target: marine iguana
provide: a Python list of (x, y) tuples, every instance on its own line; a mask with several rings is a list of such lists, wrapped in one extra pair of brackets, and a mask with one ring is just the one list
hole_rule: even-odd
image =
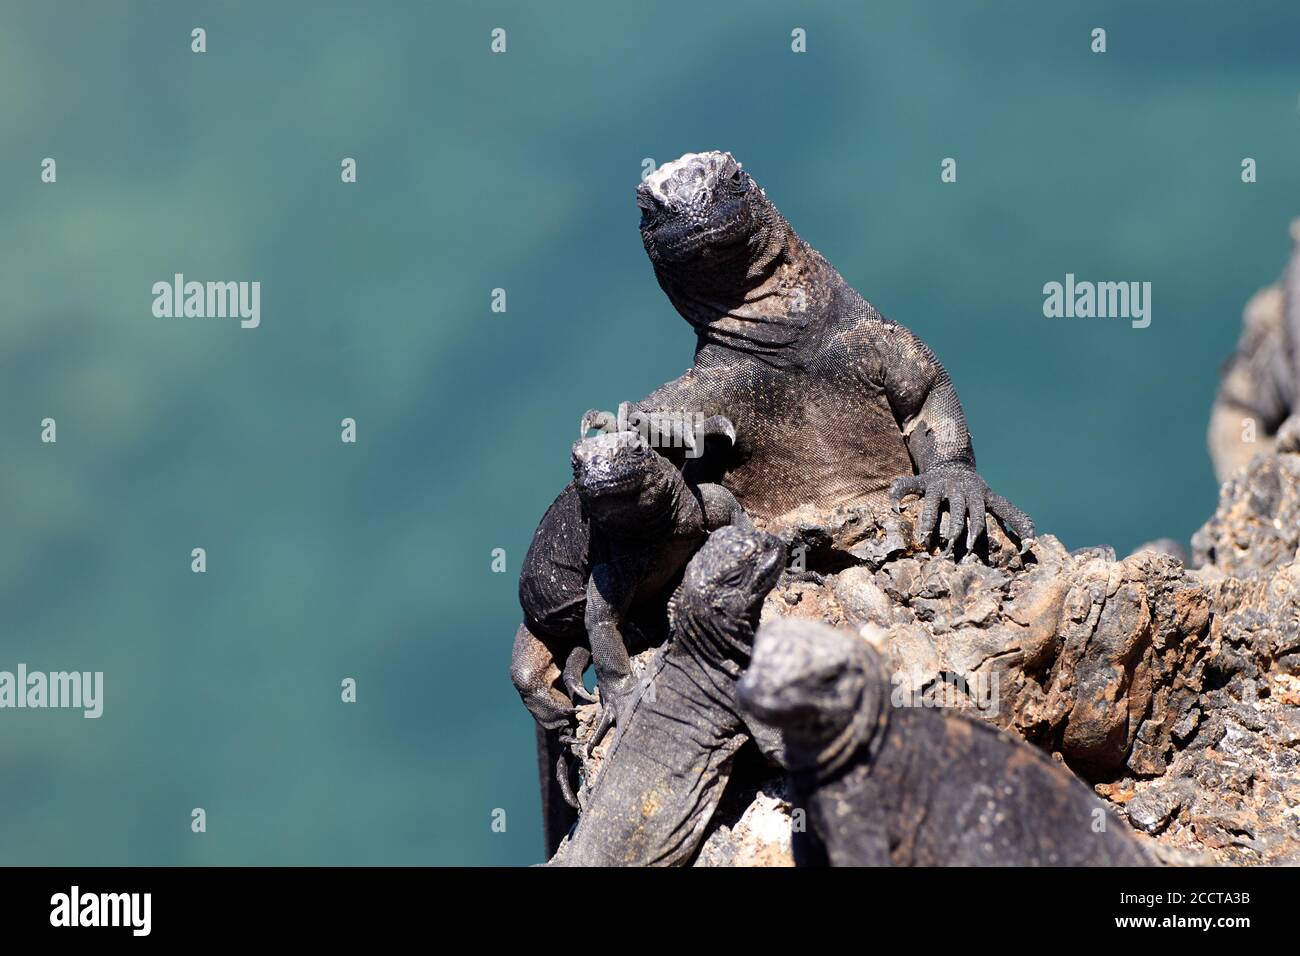
[(574, 697), (592, 700), (581, 681), (588, 662), (593, 661), (601, 691), (602, 721), (591, 741), (593, 747), (630, 703), (634, 686), (624, 632), (662, 633), (665, 604), (687, 561), (714, 528), (748, 520), (731, 493), (715, 484), (688, 485), (680, 471), (634, 432), (621, 431), (583, 438), (572, 449), (573, 480), (547, 509), (523, 561), (518, 598), (525, 617), (514, 639), (510, 673), (514, 684), (539, 726), (539, 762), (549, 854), (573, 819), (559, 807), (559, 800), (573, 804), (559, 731), (574, 725)]
[(1300, 418), (1295, 417), (1300, 401), (1300, 218), (1290, 223), (1293, 250), (1279, 282), (1259, 291), (1247, 304), (1243, 316), (1243, 328), (1235, 352), (1225, 362), (1210, 419), (1207, 441), (1218, 481), (1222, 483), (1257, 454), (1274, 450), (1300, 452)]
[(817, 252), (802, 239), (728, 152), (689, 153), (651, 173), (637, 189), (641, 237), (661, 288), (698, 335), (693, 368), (633, 406), (635, 411), (669, 416), (724, 415), (734, 423), (738, 437), (725, 462), (723, 481), (755, 519), (769, 519), (806, 503), (825, 511), (841, 505), (883, 504), (916, 493), (925, 499), (916, 534), (928, 542), (945, 501), (950, 513), (947, 550), (951, 552), (965, 530), (968, 550), (984, 531), (987, 508), (1028, 548), (1035, 532), (1028, 516), (988, 488), (977, 472), (970, 434), (954, 385), (934, 353), (908, 329), (883, 317)]
[(655, 654), (642, 677), (642, 690), (632, 708), (626, 713), (574, 831), (553, 862), (561, 866), (684, 865), (696, 851), (729, 779), (735, 753), (752, 736), (736, 704), (736, 683), (748, 660), (763, 601), (784, 568), (785, 548), (778, 538), (750, 527), (732, 526), (715, 531), (691, 561), (669, 605), (673, 639)]
[(1085, 785), (1034, 747), (983, 722), (948, 711), (890, 706), (890, 687), (877, 654), (864, 639), (809, 619), (783, 618), (763, 626), (756, 637), (752, 661), (737, 689), (742, 710), (781, 729), (795, 806), (807, 812), (807, 833), (795, 832), (795, 865), (1154, 865), (1126, 825), (1113, 816)]

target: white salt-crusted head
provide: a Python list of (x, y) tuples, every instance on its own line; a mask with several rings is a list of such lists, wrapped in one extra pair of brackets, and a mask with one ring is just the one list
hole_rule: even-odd
[(740, 165), (728, 151), (709, 151), (698, 153), (688, 153), (673, 161), (663, 164), (646, 177), (644, 185), (651, 196), (665, 205), (678, 206), (689, 204), (701, 196), (708, 196), (720, 180), (732, 174)]

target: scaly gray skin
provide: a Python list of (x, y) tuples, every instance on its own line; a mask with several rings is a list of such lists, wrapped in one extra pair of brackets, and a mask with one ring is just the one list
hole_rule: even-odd
[(636, 411), (669, 415), (724, 415), (734, 423), (738, 438), (726, 461), (723, 482), (753, 517), (766, 520), (806, 503), (825, 511), (841, 505), (881, 504), (913, 493), (925, 496), (916, 534), (928, 542), (945, 501), (951, 514), (947, 549), (951, 553), (965, 530), (968, 550), (984, 532), (987, 508), (1028, 548), (1035, 530), (1029, 518), (986, 486), (976, 471), (971, 439), (955, 388), (934, 353), (909, 330), (883, 317), (800, 237), (729, 153), (686, 154), (653, 172), (637, 189), (642, 239), (662, 289), (698, 334), (693, 368), (635, 405)]
[(795, 833), (795, 864), (928, 866), (1153, 865), (1129, 829), (1079, 780), (1034, 747), (983, 722), (948, 711), (890, 706), (890, 687), (877, 654), (863, 639), (808, 619), (784, 618), (764, 626), (756, 638), (752, 662), (739, 686), (739, 704), (749, 714), (782, 729), (795, 806), (807, 811), (807, 833)]
[(691, 561), (671, 602), (672, 641), (654, 657), (643, 678), (643, 690), (624, 719), (572, 835), (553, 862), (569, 866), (683, 865), (694, 855), (730, 777), (734, 754), (752, 736), (736, 705), (736, 683), (749, 660), (750, 648), (765, 596), (776, 583), (785, 563), (785, 550), (779, 538), (751, 528), (731, 527), (716, 531)]
[(567, 764), (562, 761), (566, 732), (575, 728), (574, 697), (591, 700), (581, 680), (588, 661), (593, 661), (601, 691), (602, 721), (591, 743), (593, 747), (631, 702), (633, 680), (624, 633), (634, 619), (651, 635), (686, 562), (713, 529), (748, 520), (730, 492), (714, 484), (688, 485), (680, 471), (631, 431), (588, 437), (574, 444), (572, 458), (575, 478), (545, 513), (524, 560), (518, 590), (524, 617), (515, 637), (511, 666), (511, 679), (539, 726), (538, 749), (548, 856), (572, 823), (573, 815), (562, 806), (573, 803)]
[(1300, 382), (1300, 218), (1290, 225), (1294, 248), (1280, 282), (1257, 293), (1246, 306), (1242, 331), (1235, 353), (1224, 364), (1209, 427), (1208, 442), (1218, 480), (1222, 482), (1257, 454), (1271, 451), (1275, 444), (1279, 451), (1300, 452), (1300, 420), (1296, 416)]

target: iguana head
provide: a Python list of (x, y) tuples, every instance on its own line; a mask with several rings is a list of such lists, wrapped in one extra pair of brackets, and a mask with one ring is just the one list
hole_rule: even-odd
[(655, 262), (673, 263), (702, 258), (723, 260), (743, 255), (749, 242), (765, 225), (765, 212), (771, 208), (760, 188), (729, 153), (713, 151), (702, 153), (690, 153), (653, 171), (637, 189), (637, 201), (642, 213), (641, 233), (647, 252)]
[(751, 664), (737, 687), (740, 707), (755, 718), (782, 731), (792, 769), (824, 768), (854, 748), (869, 731), (885, 702), (877, 655), (862, 638), (807, 618), (779, 618), (763, 626), (755, 639)]
[(664, 513), (672, 504), (676, 471), (634, 431), (617, 431), (580, 439), (572, 447), (572, 462), (575, 486), (586, 511), (596, 523), (609, 527), (635, 529), (636, 524)]
[(687, 565), (683, 578), (669, 605), (669, 616), (674, 630), (683, 629), (696, 637), (721, 638), (747, 654), (758, 622), (764, 599), (775, 585), (785, 564), (785, 548), (780, 539), (752, 527), (726, 526), (714, 532)]
[(704, 336), (741, 351), (771, 353), (796, 342), (823, 294), (814, 273), (829, 266), (797, 236), (760, 187), (728, 152), (688, 153), (656, 169), (637, 187), (637, 204), (641, 211), (640, 234), (661, 286), (682, 315)]

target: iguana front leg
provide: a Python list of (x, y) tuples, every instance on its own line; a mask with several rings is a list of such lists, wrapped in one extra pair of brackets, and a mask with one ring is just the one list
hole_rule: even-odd
[(696, 488), (701, 502), (706, 530), (711, 532), (725, 526), (735, 526), (748, 529), (753, 527), (751, 519), (731, 492), (720, 484), (712, 483), (701, 483)]
[(600, 695), (601, 714), (588, 746), (588, 754), (598, 745), (610, 728), (618, 724), (620, 718), (629, 713), (635, 700), (636, 683), (622, 631), (623, 618), (635, 593), (640, 574), (635, 566), (626, 561), (608, 561), (594, 565), (590, 577), (585, 613), (585, 623)]
[(947, 501), (950, 517), (946, 554), (950, 554), (964, 530), (968, 551), (985, 531), (986, 512), (992, 512), (1021, 543), (1022, 553), (1032, 545), (1035, 531), (1033, 522), (1025, 513), (991, 490), (977, 472), (971, 438), (956, 389), (939, 359), (920, 339), (903, 326), (880, 320), (873, 341), (875, 354), (869, 362), (869, 375), (882, 387), (898, 419), (918, 474), (896, 478), (889, 491), (895, 503), (911, 493), (921, 495), (925, 501), (915, 530), (920, 540), (928, 542), (937, 525), (941, 506)]

